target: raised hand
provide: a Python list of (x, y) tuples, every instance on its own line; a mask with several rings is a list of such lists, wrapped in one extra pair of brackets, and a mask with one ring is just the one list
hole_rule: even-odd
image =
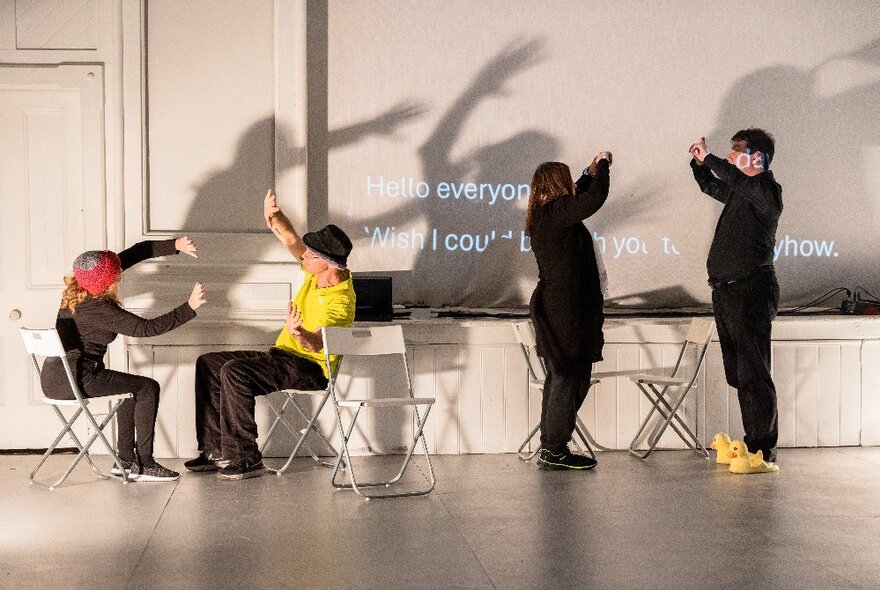
[(201, 282), (196, 282), (188, 301), (189, 306), (194, 310), (196, 310), (200, 307), (206, 303), (205, 295), (205, 291)]
[(175, 240), (175, 249), (186, 254), (198, 259), (199, 258), (197, 248), (191, 238), (185, 235)]
[(588, 173), (592, 176), (596, 175), (598, 164), (602, 159), (608, 161), (609, 167), (612, 163), (613, 157), (611, 151), (601, 151), (596, 155), (591, 163), (588, 168)]
[(708, 153), (709, 153), (705, 142), (705, 137), (701, 137), (699, 141), (691, 145), (689, 149), (690, 154), (701, 164)]
[(269, 188), (264, 198), (263, 209), (263, 216), (268, 228), (272, 230), (272, 224), (271, 220), (274, 215), (280, 212), (280, 209), (277, 204), (277, 198), (273, 189)]
[(288, 312), (285, 325), (289, 333), (295, 337), (297, 337), (301, 335), (300, 329), (302, 325), (302, 319), (301, 314), (297, 307), (292, 304), (292, 302), (288, 302)]

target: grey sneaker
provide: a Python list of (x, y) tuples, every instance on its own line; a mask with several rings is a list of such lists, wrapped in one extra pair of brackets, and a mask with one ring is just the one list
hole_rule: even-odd
[(150, 466), (144, 466), (134, 465), (130, 473), (130, 477), (133, 481), (142, 482), (162, 482), (175, 481), (180, 478), (180, 474), (164, 467), (154, 461)]

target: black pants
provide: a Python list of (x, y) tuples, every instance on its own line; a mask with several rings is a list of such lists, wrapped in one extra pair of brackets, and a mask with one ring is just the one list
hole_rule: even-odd
[[(105, 369), (103, 364), (89, 359), (71, 359), (72, 368), (84, 397), (93, 398), (132, 392), (134, 398), (123, 401), (117, 413), (117, 453), (122, 460), (133, 462), (137, 458), (143, 465), (150, 465), (154, 462), (153, 453), (155, 424), (159, 401), (160, 385), (151, 378)], [(42, 387), (46, 396), (55, 399), (75, 399), (60, 359), (48, 358), (44, 364), (42, 374)]]
[(556, 453), (562, 452), (570, 441), (575, 428), (577, 413), (586, 397), (589, 389), (592, 365), (588, 363), (572, 363), (545, 358), (544, 360), (547, 372), (543, 390), (542, 407), (540, 427), (541, 435), (541, 447)]
[(257, 455), (257, 426), (255, 420), (255, 398), (281, 389), (324, 389), (328, 383), (317, 363), (273, 348), (269, 352), (251, 351), (227, 351), (204, 354), (197, 358), (195, 380), (197, 441), (200, 450), (228, 460), (249, 459)]
[(751, 452), (762, 451), (765, 459), (775, 460), (778, 432), (777, 395), (771, 374), (771, 323), (777, 312), (779, 301), (779, 287), (774, 271), (769, 268), (732, 283), (715, 286), (713, 290), (713, 306), (727, 382), (737, 390), (745, 436), (744, 441)]

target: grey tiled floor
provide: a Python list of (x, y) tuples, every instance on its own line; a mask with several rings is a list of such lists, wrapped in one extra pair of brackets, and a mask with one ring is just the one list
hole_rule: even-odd
[[(64, 486), (52, 492), (26, 484), (35, 456), (0, 456), (0, 588), (534, 588), (880, 588), (880, 448), (782, 450), (780, 474), (736, 476), (687, 452), (657, 452), (644, 463), (623, 453), (602, 453), (598, 469), (591, 473), (544, 472), (509, 455), (434, 457), (439, 486), (428, 497), (365, 502), (349, 491), (331, 491), (328, 471), (306, 459), (297, 461), (291, 474), (227, 483), (210, 474), (185, 474), (177, 484), (122, 484), (97, 480), (86, 467), (79, 467)], [(60, 469), (69, 456), (53, 457), (49, 466)], [(370, 467), (384, 464), (388, 458), (370, 458)], [(166, 465), (182, 470), (182, 461), (171, 460)]]

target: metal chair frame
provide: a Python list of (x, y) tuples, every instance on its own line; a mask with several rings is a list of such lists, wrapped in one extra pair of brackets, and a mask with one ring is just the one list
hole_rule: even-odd
[[(124, 484), (131, 481), (114, 449), (103, 433), (103, 429), (111, 422), (120, 406), (126, 400), (134, 396), (130, 393), (87, 398), (83, 395), (74, 377), (67, 359), (65, 350), (55, 329), (38, 329), (20, 328), (20, 333), (39, 382), (41, 380), (42, 369), (37, 357), (59, 357), (62, 363), (75, 399), (56, 400), (42, 395), (42, 401), (51, 406), (63, 425), (63, 429), (49, 446), (29, 476), (28, 482), (53, 490), (62, 484), (83, 458), (94, 472), (103, 479), (120, 479)], [(38, 480), (35, 476), (66, 434), (70, 437), (80, 452), (59, 479), (53, 482)], [(98, 438), (122, 475), (118, 476), (104, 473), (94, 462), (89, 452), (90, 447)], [(82, 414), (94, 432), (84, 445), (73, 431), (73, 426)], [(99, 423), (88, 407), (92, 401), (106, 401), (110, 403), (110, 408), (103, 421)], [(62, 407), (76, 408), (69, 421), (61, 411)]]
[[(304, 447), (315, 462), (327, 467), (333, 467), (339, 455), (337, 450), (317, 426), (317, 421), (327, 402), (330, 398), (330, 387), (328, 381), (328, 386), (321, 390), (315, 390), (285, 389), (270, 393), (267, 397), (267, 404), (275, 416), (274, 420), (265, 437), (259, 449), (262, 454), (269, 443), (278, 425), (282, 424), (297, 440), (290, 455), (284, 465), (278, 469), (269, 468), (269, 471), (281, 475), (287, 471), (300, 449)], [(325, 447), (330, 450), (332, 459), (328, 462), (317, 455), (305, 439), (311, 431), (315, 433), (321, 440)], [(298, 430), (284, 417), (289, 405), (308, 423), (303, 429)], [(318, 407), (310, 414), (296, 401), (295, 396), (308, 396), (315, 397), (320, 396)], [(279, 409), (268, 398), (275, 393), (282, 393), (286, 396), (284, 402)], [(342, 360), (340, 357), (336, 365), (336, 373)]]
[[(399, 324), (381, 327), (355, 328), (325, 327), (322, 331), (326, 365), (331, 368), (331, 355), (358, 356), (399, 355), (403, 363), (406, 375), (407, 397), (367, 399), (340, 399), (337, 387), (337, 374), (332, 375), (328, 386), (335, 411), (341, 439), (341, 446), (330, 483), (337, 489), (351, 489), (366, 499), (417, 496), (430, 493), (435, 488), (436, 478), (424, 433), (424, 428), (436, 398), (414, 398), (410, 372), (406, 357), (406, 353), (402, 330)], [(370, 482), (358, 482), (349, 449), (349, 442), (360, 412), (364, 407), (371, 408), (409, 407), (413, 409), (413, 436), (397, 473), (388, 480)], [(388, 488), (399, 483), (411, 461), (416, 446), (420, 441), (429, 471), (428, 488), (402, 492), (370, 493), (367, 489), (381, 487)], [(344, 460), (350, 483), (345, 484), (336, 480)], [(354, 409), (350, 424), (346, 426), (343, 419), (341, 408)], [(426, 406), (423, 416), (419, 411), (419, 406)]]
[[(643, 420), (629, 447), (629, 453), (641, 459), (645, 459), (653, 452), (667, 428), (671, 426), (678, 436), (691, 450), (708, 458), (709, 454), (704, 445), (677, 413), (688, 394), (693, 389), (705, 358), (715, 325), (712, 319), (694, 318), (691, 323), (674, 367), (670, 375), (642, 374), (629, 375), (630, 380), (634, 382), (652, 405), (650, 410)], [(649, 437), (647, 450), (641, 452), (635, 448), (655, 413), (661, 416), (662, 422)], [(693, 345), (697, 351), (697, 360), (690, 375), (686, 376), (679, 375), (686, 352)], [(667, 399), (667, 393), (676, 388), (679, 392)]]
[[(544, 382), (546, 378), (546, 367), (542, 359), (535, 352), (536, 339), (533, 326), (529, 320), (512, 322), (513, 328), (528, 370), (529, 390), (543, 392)], [(603, 450), (609, 450), (597, 443), (591, 435), (579, 416), (576, 416), (575, 433), (580, 439), (580, 444), (573, 436), (572, 441), (579, 449), (584, 451), (595, 460), (596, 458), (594, 447)], [(540, 421), (529, 432), (518, 449), (517, 456), (523, 461), (528, 462), (536, 456), (541, 449), (526, 450), (530, 443), (540, 429)], [(590, 387), (598, 383), (599, 379), (590, 379)]]

